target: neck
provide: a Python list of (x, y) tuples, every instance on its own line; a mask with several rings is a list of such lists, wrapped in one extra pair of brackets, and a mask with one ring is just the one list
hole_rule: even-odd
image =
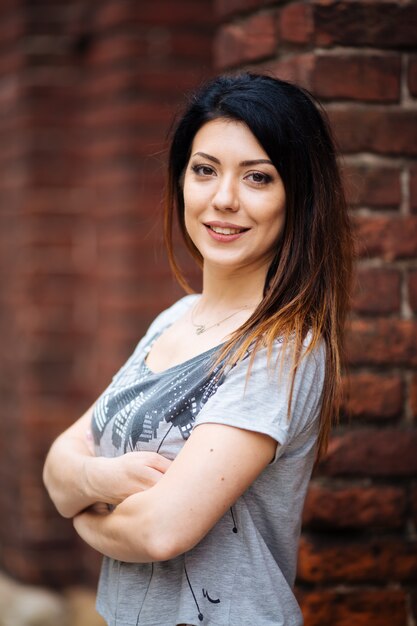
[(202, 296), (199, 305), (200, 312), (206, 311), (219, 312), (225, 312), (247, 307), (253, 310), (263, 298), (263, 292), (267, 268), (246, 269), (241, 272), (231, 271), (229, 272), (223, 268), (217, 268), (205, 266), (203, 270), (203, 285)]

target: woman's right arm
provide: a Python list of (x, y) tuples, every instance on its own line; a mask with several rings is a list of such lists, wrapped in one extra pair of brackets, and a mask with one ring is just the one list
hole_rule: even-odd
[(100, 502), (116, 505), (132, 494), (142, 491), (156, 484), (172, 462), (155, 452), (131, 452), (121, 456), (110, 458), (94, 456), (88, 445), (88, 433), (90, 429), (94, 404), (87, 410), (85, 414), (55, 440), (51, 447), (46, 459), (43, 472), (44, 484), (59, 513), (64, 517), (71, 518), (95, 503)]

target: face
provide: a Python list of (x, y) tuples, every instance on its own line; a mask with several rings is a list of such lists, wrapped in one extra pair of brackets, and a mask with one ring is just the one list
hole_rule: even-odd
[(185, 224), (190, 237), (204, 259), (204, 266), (213, 265), (234, 270), (261, 269), (266, 271), (273, 257), (276, 244), (283, 227), (285, 216), (285, 190), (279, 174), (266, 153), (245, 123), (220, 118), (206, 123), (196, 134), (192, 145), (191, 156), (186, 168), (183, 187), (185, 211)]

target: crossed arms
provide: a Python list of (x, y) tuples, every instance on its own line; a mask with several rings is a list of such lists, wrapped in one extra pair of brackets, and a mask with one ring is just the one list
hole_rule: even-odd
[[(250, 485), (273, 458), (277, 442), (267, 435), (225, 425), (206, 423), (196, 427), (173, 462), (156, 453), (146, 452), (131, 452), (116, 458), (95, 457), (89, 448), (85, 432), (89, 431), (93, 406), (53, 443), (46, 460), (43, 474), (45, 486), (58, 511), (65, 517), (72, 518), (75, 529), (83, 540), (104, 555), (127, 562), (147, 562), (168, 560), (190, 549), (198, 543)], [(116, 506), (111, 512), (96, 503), (107, 503)]]

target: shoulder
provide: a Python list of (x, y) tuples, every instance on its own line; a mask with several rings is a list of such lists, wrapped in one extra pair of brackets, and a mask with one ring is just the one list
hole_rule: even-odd
[(269, 348), (265, 347), (257, 349), (252, 356), (250, 350), (244, 359), (231, 369), (230, 374), (234, 370), (236, 375), (239, 369), (241, 373), (249, 372), (249, 379), (254, 373), (257, 383), (253, 385), (255, 393), (261, 380), (269, 384), (272, 376), (274, 380), (292, 379), (295, 362), (296, 364), (296, 377), (324, 375), (326, 359), (326, 343), (322, 337), (313, 342), (313, 333), (309, 331), (303, 341), (297, 359), (293, 361), (296, 356), (294, 342), (290, 340), (285, 344), (281, 338), (275, 339)]
[(317, 417), (320, 406), (325, 370), (325, 343), (322, 339), (313, 346), (312, 337), (308, 336), (303, 343), (300, 359), (294, 374), (292, 352), (290, 343), (283, 351), (283, 342), (275, 340), (271, 351), (264, 347), (256, 351), (251, 361), (251, 355), (239, 362), (229, 370), (214, 393), (200, 411), (196, 423), (213, 422), (231, 425), (268, 434), (277, 440), (282, 445), (286, 444), (313, 420)]
[(326, 361), (326, 343), (324, 338), (322, 337), (313, 342), (313, 335), (312, 331), (309, 331), (304, 340), (301, 349), (299, 367), (309, 370), (320, 371), (324, 372)]

